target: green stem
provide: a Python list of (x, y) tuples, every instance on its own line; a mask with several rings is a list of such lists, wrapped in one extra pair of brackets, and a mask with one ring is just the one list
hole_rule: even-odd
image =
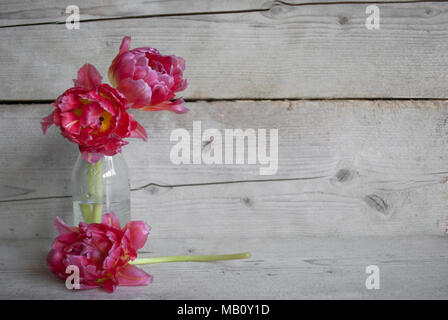
[(138, 258), (133, 261), (129, 262), (130, 264), (135, 265), (151, 264), (173, 262), (202, 262), (223, 260), (246, 259), (251, 257), (251, 255), (248, 251), (243, 253), (232, 254), (214, 255), (203, 255), (181, 256), (154, 257), (152, 258)]
[(90, 223), (92, 223), (92, 213), (91, 206), (90, 204), (80, 203), (79, 204), (79, 205), (84, 221), (85, 222), (89, 224)]
[(92, 221), (92, 222), (96, 223), (100, 223), (101, 222), (102, 212), (102, 204), (93, 204)]
[(100, 223), (101, 219), (102, 211), (102, 199), (103, 193), (102, 176), (101, 159), (94, 164), (88, 164), (88, 191), (91, 199), (93, 203), (90, 213), (91, 214), (91, 218), (89, 222), (85, 221), (88, 223)]

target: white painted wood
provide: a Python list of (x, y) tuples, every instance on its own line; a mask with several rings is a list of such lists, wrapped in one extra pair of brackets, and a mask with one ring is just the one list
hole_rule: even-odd
[[(151, 140), (147, 143), (134, 141), (124, 148), (131, 175), (133, 217), (146, 220), (156, 225), (155, 232), (181, 238), (193, 234), (203, 238), (247, 233), (248, 237), (258, 237), (268, 233), (280, 237), (327, 235), (339, 236), (396, 235), (439, 235), (444, 234), (447, 210), (447, 165), (446, 120), (448, 116), (447, 102), (441, 101), (293, 101), (289, 102), (255, 101), (234, 101), (230, 102), (199, 102), (188, 104), (192, 111), (184, 115), (138, 112), (137, 116), (148, 130)], [(13, 105), (0, 108), (0, 119), (2, 155), (0, 169), (0, 235), (4, 238), (35, 238), (51, 236), (51, 222), (57, 214), (65, 218), (71, 215), (69, 179), (77, 148), (61, 138), (55, 129), (50, 129), (47, 137), (41, 135), (38, 120), (52, 109), (48, 105)], [(279, 128), (279, 169), (275, 176), (259, 176), (259, 165), (173, 165), (168, 157), (175, 142), (170, 142), (170, 134), (176, 127), (191, 130), (193, 120), (201, 119), (203, 129), (248, 128)]]
[[(142, 267), (154, 277), (154, 282), (146, 287), (121, 287), (113, 294), (98, 290), (72, 292), (66, 289), (63, 282), (52, 275), (45, 266), (45, 258), (50, 246), (50, 240), (1, 241), (0, 246), (0, 299), (7, 299), (286, 299), (448, 299), (448, 243), (444, 237), (406, 237), (342, 238), (303, 237), (299, 236), (278, 238), (267, 235), (254, 238), (196, 238), (172, 239), (169, 234), (162, 238), (150, 234), (150, 241), (141, 256), (163, 256), (167, 255), (231, 253), (249, 250), (253, 255), (252, 259), (209, 263), (175, 263), (154, 265)], [(367, 276), (365, 270), (367, 265), (377, 265), (380, 269), (380, 290), (366, 290), (365, 283)]]
[(345, 98), (349, 97), (370, 98), (445, 98), (448, 81), (445, 70), (448, 66), (448, 31), (446, 25), (448, 17), (447, 3), (421, 3), (381, 4), (381, 29), (372, 31), (365, 28), (366, 4), (299, 6), (275, 5), (269, 11), (223, 14), (165, 17), (88, 22), (81, 24), (81, 29), (68, 31), (62, 24), (39, 25), (0, 29), (0, 69), (0, 100), (52, 100), (70, 86), (78, 68), (86, 62), (94, 63), (104, 76), (117, 51), (123, 35), (132, 35), (132, 47), (148, 45), (156, 47), (166, 54), (174, 53), (185, 58), (187, 62), (186, 76), (191, 80), (184, 97), (194, 99), (274, 98)]

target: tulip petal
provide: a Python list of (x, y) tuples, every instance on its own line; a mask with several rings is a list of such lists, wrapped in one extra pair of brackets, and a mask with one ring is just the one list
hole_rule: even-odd
[(130, 108), (139, 108), (142, 106), (149, 105), (151, 102), (152, 94), (152, 90), (145, 81), (141, 79), (137, 80), (133, 80), (132, 78), (127, 78), (122, 80), (121, 80), (117, 89), (124, 94), (129, 102)]
[(190, 110), (182, 105), (186, 102), (181, 98), (179, 98), (174, 101), (170, 101), (161, 103), (157, 105), (150, 105), (139, 109), (139, 110), (150, 111), (155, 111), (166, 110), (179, 114), (185, 113), (189, 111)]
[(105, 281), (102, 284), (103, 287), (107, 292), (112, 293), (114, 292), (117, 286), (117, 284), (113, 281), (109, 279)]
[(122, 139), (116, 138), (109, 138), (106, 143), (102, 146), (101, 151), (101, 153), (107, 156), (112, 156), (116, 154), (121, 152), (121, 146), (128, 144), (129, 142), (121, 140)]
[(89, 64), (84, 64), (79, 70), (77, 75), (77, 79), (73, 79), (73, 80), (75, 87), (81, 87), (89, 89), (89, 90), (94, 88), (100, 85), (102, 80), (102, 77), (98, 71), (93, 65)]
[(132, 78), (135, 71), (135, 55), (130, 52), (125, 52), (122, 54), (119, 53), (112, 63), (109, 68), (108, 75), (109, 80), (113, 87), (117, 87), (119, 82), (123, 79), (128, 78)]
[(125, 268), (121, 269), (119, 273), (116, 275), (116, 279), (119, 285), (124, 286), (136, 286), (147, 285), (153, 282), (153, 277), (141, 269), (133, 265), (128, 264)]
[(102, 216), (101, 223), (105, 224), (118, 229), (122, 229), (121, 228), (120, 222), (116, 214), (112, 211), (109, 213), (107, 213)]
[(94, 152), (87, 150), (86, 150), (81, 146), (79, 147), (81, 154), (82, 158), (87, 162), (91, 164), (94, 164), (98, 162), (103, 156), (104, 155), (98, 152)]
[(56, 103), (52, 104), (59, 109), (62, 112), (70, 111), (78, 108), (82, 108), (82, 103), (78, 100), (78, 95), (72, 92), (71, 93), (71, 89), (68, 89), (62, 96), (57, 99)]
[[(76, 240), (78, 236), (78, 228), (76, 227), (72, 227), (68, 226), (58, 217), (56, 217), (55, 221), (54, 219), (54, 224), (60, 234), (56, 237), (60, 244), (61, 243), (70, 243)], [(56, 241), (51, 248), (55, 250), (55, 254), (56, 253), (60, 251), (57, 245), (55, 247)]]
[(44, 117), (40, 123), (42, 128), (43, 134), (45, 134), (47, 130), (50, 126), (54, 124), (54, 110), (52, 113), (45, 117)]
[(66, 225), (62, 219), (58, 217), (56, 217), (54, 221), (54, 225), (58, 231), (60, 235), (63, 235), (72, 233), (77, 231), (77, 228), (75, 227), (71, 227)]
[(92, 103), (87, 105), (83, 107), (82, 113), (79, 119), (80, 120), (80, 124), (83, 128), (84, 127), (90, 126), (95, 128), (100, 126), (100, 122), (99, 120), (101, 113), (105, 110), (99, 106), (95, 103)]
[(62, 112), (61, 115), (61, 124), (64, 130), (69, 133), (72, 134), (76, 134), (74, 135), (80, 134), (81, 129), (78, 116), (69, 110), (68, 112)]
[(146, 242), (151, 228), (150, 227), (146, 222), (142, 221), (132, 221), (127, 224), (126, 225), (123, 230), (129, 237), (130, 246), (134, 249), (137, 250), (141, 248), (145, 245)]
[(143, 126), (142, 126), (135, 120), (131, 114), (129, 114), (129, 116), (131, 123), (131, 128), (130, 137), (135, 138), (139, 138), (143, 140), (143, 141), (147, 141), (148, 140), (148, 136), (146, 131)]
[(180, 81), (178, 85), (174, 90), (174, 92), (177, 92), (182, 91), (186, 89), (188, 85), (188, 80), (186, 79), (184, 79)]
[(131, 38), (130, 36), (125, 36), (122, 40), (122, 42), (120, 46), (120, 50), (119, 55), (120, 55), (125, 52), (129, 50)]

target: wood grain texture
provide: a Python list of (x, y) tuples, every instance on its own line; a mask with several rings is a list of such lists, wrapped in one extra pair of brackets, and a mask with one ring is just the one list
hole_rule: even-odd
[(6, 0), (0, 6), (1, 10), (0, 19), (0, 26), (14, 26), (35, 23), (65, 23), (66, 19), (69, 14), (66, 14), (66, 7), (70, 5), (78, 5), (80, 12), (80, 20), (85, 21), (95, 19), (106, 19), (130, 17), (145, 16), (191, 14), (240, 11), (249, 10), (261, 10), (269, 8), (273, 3), (273, 1), (265, 0), (240, 0), (236, 1), (228, 0), (191, 0), (187, 1), (175, 0), (165, 0), (161, 1), (155, 0), (143, 1), (145, 0), (130, 1), (125, 3), (117, 0), (108, 0), (99, 2), (83, 0), (76, 1), (76, 4), (72, 1), (66, 0), (59, 1), (55, 0), (42, 0), (34, 1), (24, 0), (20, 1)]
[[(180, 239), (187, 237), (202, 239), (211, 239), (216, 236), (223, 237), (234, 237), (263, 238), (266, 234), (278, 238), (305, 236), (351, 236), (440, 235), (444, 234), (447, 209), (446, 190), (445, 186), (421, 188), (417, 190), (386, 192), (377, 190), (376, 193), (359, 194), (341, 191), (329, 190), (324, 181), (306, 182), (278, 182), (248, 183), (172, 188), (151, 188), (132, 192), (131, 203), (132, 219), (145, 220), (153, 226), (153, 233), (158, 236)], [(72, 224), (71, 198), (0, 202), (0, 234), (3, 239), (51, 238), (56, 234), (52, 222), (57, 215)]]
[[(279, 239), (266, 235), (262, 238), (240, 239), (222, 239), (215, 237), (208, 239), (177, 239), (161, 238), (151, 235), (150, 241), (141, 256), (159, 256), (183, 254), (209, 254), (247, 250), (252, 252), (253, 258), (246, 260), (206, 263), (179, 263), (154, 265), (142, 267), (154, 277), (154, 282), (146, 287), (121, 287), (112, 295), (100, 290), (92, 290), (72, 292), (65, 289), (64, 282), (52, 276), (46, 267), (45, 260), (50, 244), (50, 240), (18, 241), (1, 241), (0, 246), (0, 299), (7, 299), (285, 299), (448, 299), (448, 243), (444, 237), (433, 237), (333, 238), (295, 237)], [(367, 265), (377, 265), (380, 269), (380, 290), (366, 290), (365, 283), (367, 276), (365, 270)]]
[(448, 66), (448, 9), (448, 3), (424, 3), (381, 4), (381, 29), (373, 31), (365, 29), (365, 4), (294, 6), (278, 4), (266, 11), (225, 14), (213, 14), (86, 22), (81, 25), (81, 29), (68, 31), (64, 25), (52, 24), (0, 29), (0, 69), (0, 100), (30, 101), (54, 99), (72, 84), (70, 79), (75, 76), (77, 69), (86, 62), (94, 63), (104, 76), (117, 51), (123, 35), (132, 35), (132, 47), (148, 45), (156, 47), (166, 54), (173, 53), (184, 57), (187, 62), (186, 76), (191, 80), (184, 97), (192, 99), (303, 98), (445, 98), (448, 81), (445, 70)]
[[(277, 237), (304, 235), (362, 236), (371, 235), (440, 235), (444, 233), (447, 210), (447, 160), (448, 146), (446, 139), (448, 104), (443, 101), (299, 101), (231, 101), (225, 102), (198, 102), (189, 104), (191, 111), (184, 115), (139, 112), (138, 117), (151, 136), (149, 142), (132, 141), (124, 151), (131, 173), (133, 218), (144, 219), (156, 225), (155, 232), (181, 238), (191, 234), (204, 238), (228, 234), (233, 237), (244, 231), (248, 237), (258, 237), (270, 232)], [(4, 238), (28, 238), (51, 237), (51, 222), (57, 214), (67, 219), (71, 214), (70, 191), (70, 174), (77, 152), (75, 146), (62, 139), (55, 129), (50, 129), (46, 138), (40, 134), (39, 119), (51, 111), (51, 107), (44, 105), (13, 105), (0, 107), (0, 144), (3, 151), (0, 166), (0, 235)], [(202, 120), (202, 129), (215, 128), (219, 130), (238, 128), (279, 128), (279, 166), (276, 176), (259, 176), (259, 165), (173, 165), (168, 157), (175, 142), (170, 142), (170, 133), (177, 128), (191, 129), (193, 120)]]
[[(356, 100), (277, 101), (281, 99), (332, 98), (446, 98), (448, 57), (448, 2), (378, 3), (381, 11), (381, 30), (369, 31), (364, 27), (366, 3), (344, 4), (331, 0), (324, 4), (317, 0), (171, 1), (135, 1), (125, 5), (115, 0), (106, 0), (97, 5), (85, 0), (77, 1), (83, 22), (80, 30), (67, 31), (64, 25), (66, 1), (3, 1), (0, 5), (0, 102), (0, 200), (0, 299), (352, 299), (448, 299), (448, 254), (446, 242), (448, 170), (448, 102), (440, 100)], [(229, 100), (189, 102), (190, 113), (181, 116), (168, 113), (138, 113), (138, 118), (150, 135), (149, 143), (134, 141), (123, 151), (130, 168), (132, 189), (132, 218), (146, 220), (152, 227), (149, 242), (142, 252), (143, 256), (253, 252), (250, 260), (209, 263), (166, 264), (143, 267), (156, 278), (150, 287), (120, 288), (114, 296), (98, 290), (71, 292), (45, 268), (45, 257), (55, 232), (52, 222), (56, 215), (71, 221), (70, 175), (77, 153), (76, 147), (61, 138), (53, 127), (44, 138), (41, 134), (39, 120), (53, 109), (45, 101), (53, 100), (69, 86), (79, 67), (87, 61), (96, 65), (104, 76), (124, 34), (133, 36), (132, 47), (148, 45), (185, 57), (190, 85), (184, 96), (191, 100)], [(193, 121), (202, 120), (202, 129), (279, 129), (279, 167), (275, 176), (259, 176), (260, 165), (175, 165), (170, 162), (171, 132), (178, 127), (192, 131)], [(365, 267), (374, 264), (381, 269), (381, 290), (365, 289)], [(216, 141), (203, 140), (202, 155), (218, 145)], [(39, 104), (22, 104), (26, 101), (43, 102)]]
[[(80, 21), (103, 19), (126, 18), (143, 16), (199, 14), (208, 13), (225, 13), (239, 11), (258, 11), (268, 10), (274, 6), (282, 4), (285, 5), (300, 5), (326, 2), (327, 3), (337, 3), (337, 0), (329, 0), (325, 1), (313, 0), (295, 0), (287, 1), (257, 0), (240, 0), (236, 1), (228, 0), (191, 0), (187, 1), (175, 0), (166, 0), (162, 1), (154, 0), (145, 1), (141, 0), (134, 0), (125, 4), (121, 1), (115, 0), (109, 0), (98, 2), (83, 0), (77, 0), (76, 5), (80, 8)], [(2, 27), (23, 25), (41, 23), (65, 23), (67, 16), (66, 7), (74, 4), (73, 1), (65, 0), (37, 0), (32, 1), (28, 0), (4, 0), (0, 5), (0, 26)], [(379, 0), (374, 3), (398, 2), (407, 0)]]

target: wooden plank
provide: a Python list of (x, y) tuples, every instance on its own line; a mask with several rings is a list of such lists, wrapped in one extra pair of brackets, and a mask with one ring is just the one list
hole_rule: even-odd
[[(312, 219), (302, 232), (319, 233), (338, 233), (346, 232), (406, 234), (422, 232), (434, 234), (443, 232), (446, 207), (446, 186), (447, 174), (445, 132), (448, 111), (446, 102), (382, 102), (374, 101), (308, 102), (304, 101), (286, 102), (203, 102), (190, 104), (191, 112), (182, 116), (165, 113), (138, 113), (139, 118), (151, 135), (150, 143), (135, 141), (125, 148), (125, 155), (129, 163), (133, 189), (141, 189), (134, 194), (136, 217), (146, 212), (160, 214), (177, 210), (177, 206), (183, 207), (179, 214), (189, 220), (191, 214), (201, 221), (213, 206), (220, 214), (229, 211), (236, 215), (232, 220), (237, 222), (240, 211), (247, 224), (253, 211), (263, 212), (262, 228), (268, 228), (274, 211), (279, 210), (286, 217), (293, 216), (298, 225), (318, 211), (321, 215)], [(2, 235), (9, 237), (44, 235), (49, 233), (45, 226), (59, 213), (57, 209), (70, 211), (69, 199), (46, 199), (70, 195), (69, 178), (77, 148), (61, 138), (53, 128), (46, 138), (40, 134), (38, 120), (51, 109), (41, 105), (5, 106), (0, 109), (2, 158), (0, 169), (2, 218), (9, 222), (2, 225)], [(190, 130), (194, 119), (201, 119), (203, 130), (207, 128), (279, 128), (279, 170), (274, 176), (259, 176), (259, 165), (173, 165), (168, 155), (175, 142), (170, 142), (170, 133), (177, 128), (186, 128)], [(287, 218), (280, 223), (280, 229), (287, 227), (288, 232), (294, 232), (294, 227)], [(45, 219), (42, 223), (37, 222), (23, 223), (23, 217), (30, 215), (31, 220)], [(35, 201), (11, 201), (11, 200), (43, 198)], [(226, 184), (233, 181), (250, 181), (246, 183)], [(334, 224), (324, 224), (329, 219), (334, 219)], [(265, 182), (256, 183), (251, 180), (269, 180)], [(225, 183), (210, 186), (203, 183)], [(200, 184), (188, 188), (185, 184)], [(291, 178), (293, 181), (274, 181)], [(211, 228), (208, 232), (219, 232)]]
[[(412, 189), (389, 191), (378, 189), (371, 186), (330, 186), (327, 179), (272, 182), (259, 182), (167, 188), (150, 187), (142, 190), (132, 192), (131, 203), (132, 218), (147, 221), (153, 226), (153, 234), (158, 237), (167, 237), (181, 240), (186, 237), (201, 239), (210, 239), (214, 237), (234, 237), (261, 238), (267, 235), (278, 238), (293, 238), (299, 236), (364, 236), (441, 235), (445, 233), (447, 212), (446, 185), (437, 185)], [(54, 236), (53, 220), (58, 215), (71, 224), (72, 207), (70, 198), (54, 199), (48, 199), (6, 202), (0, 202), (0, 238), (8, 239), (48, 238)]]
[(52, 100), (71, 85), (71, 80), (80, 66), (86, 62), (94, 63), (104, 75), (124, 35), (133, 35), (133, 47), (149, 45), (159, 48), (163, 53), (175, 53), (187, 59), (186, 75), (191, 81), (185, 95), (186, 99), (298, 98), (345, 98), (349, 97), (368, 98), (445, 98), (448, 79), (444, 71), (448, 66), (448, 26), (448, 3), (405, 3), (381, 5), (381, 29), (372, 31), (365, 28), (365, 4), (346, 4), (326, 6), (299, 6), (277, 5), (270, 11), (237, 13), (86, 22), (77, 30), (67, 31), (64, 25), (41, 25), (0, 29), (0, 62), (0, 100)]
[(445, 185), (419, 188), (415, 190), (385, 191), (358, 185), (361, 190), (341, 187), (342, 191), (328, 185), (328, 179), (316, 180), (246, 183), (176, 188), (170, 189), (152, 187), (132, 193), (132, 218), (146, 220), (154, 226), (154, 235), (181, 239), (189, 236), (193, 238), (208, 239), (214, 237), (234, 237), (240, 234), (248, 238), (262, 238), (267, 234), (276, 238), (304, 236), (360, 236), (431, 235), (443, 235), (446, 229), (447, 205), (446, 193), (447, 189)]
[[(75, 2), (80, 11), (80, 21), (86, 21), (95, 19), (107, 19), (146, 16), (169, 15), (211, 13), (260, 10), (268, 10), (280, 4), (275, 1), (257, 0), (232, 1), (230, 0), (196, 0), (187, 2), (178, 0), (163, 1), (153, 0), (146, 1), (140, 0), (130, 2), (125, 5), (121, 2), (117, 0), (103, 0), (100, 4), (85, 0), (79, 0)], [(4, 0), (0, 5), (1, 10), (0, 17), (0, 26), (4, 27), (9, 26), (15, 26), (40, 23), (65, 23), (67, 17), (66, 8), (74, 3), (68, 0), (50, 0), (24, 1)], [(287, 2), (294, 5), (310, 4), (323, 1), (315, 0), (293, 0)], [(374, 3), (392, 2), (390, 0), (379, 0)], [(335, 3), (339, 0), (324, 1), (330, 3)], [(288, 4), (284, 0), (283, 5)]]
[[(281, 239), (268, 237), (247, 239), (234, 238), (230, 239), (182, 239), (155, 238), (151, 234), (146, 256), (158, 256), (184, 254), (207, 254), (251, 250), (253, 257), (249, 260), (208, 263), (182, 263), (151, 265), (142, 268), (154, 276), (154, 282), (146, 287), (121, 287), (112, 295), (100, 290), (73, 292), (66, 290), (62, 281), (52, 276), (45, 265), (45, 258), (50, 244), (49, 240), (19, 241), (1, 241), (0, 246), (2, 261), (0, 268), (0, 299), (7, 299), (444, 299), (448, 298), (448, 253), (448, 242), (443, 237), (330, 238), (298, 237)], [(365, 283), (367, 277), (365, 270), (368, 265), (377, 265), (380, 269), (380, 290), (366, 290)]]
[(58, 0), (19, 1), (5, 0), (0, 6), (1, 10), (0, 19), (0, 26), (23, 25), (34, 23), (65, 23), (67, 17), (66, 8), (71, 5), (78, 5), (80, 16), (80, 21), (85, 21), (95, 19), (106, 19), (130, 17), (168, 15), (210, 13), (215, 12), (225, 12), (268, 9), (272, 5), (272, 1), (262, 0), (245, 0), (241, 1), (221, 0), (199, 0), (187, 1), (175, 0), (165, 1), (151, 0), (147, 1), (139, 0), (126, 3), (115, 0), (107, 0), (100, 3), (86, 0), (79, 0), (75, 2), (67, 0), (57, 1)]
[[(448, 172), (446, 135), (448, 104), (444, 101), (229, 101), (225, 102), (198, 102), (186, 104), (192, 110), (183, 116), (165, 112), (156, 113), (135, 111), (136, 116), (149, 133), (149, 142), (134, 140), (124, 148), (124, 155), (127, 160), (130, 170), (132, 188), (137, 189), (153, 183), (165, 186), (254, 180), (305, 179), (323, 180), (328, 187), (338, 190), (344, 185), (351, 192), (410, 190), (427, 187), (438, 187), (446, 181)], [(39, 122), (41, 118), (50, 113), (53, 107), (46, 105), (3, 105), (0, 109), (0, 144), (2, 155), (0, 159), (0, 201), (69, 196), (71, 170), (78, 154), (76, 146), (63, 139), (55, 128), (50, 128), (46, 136), (42, 135)], [(274, 175), (260, 176), (260, 164), (224, 165), (201, 165), (173, 164), (170, 159), (170, 151), (177, 142), (169, 140), (171, 133), (177, 128), (186, 128), (191, 134), (194, 120), (201, 120), (202, 130), (214, 128), (223, 133), (225, 129), (242, 129), (255, 128), (278, 129), (278, 172)], [(211, 151), (204, 146), (204, 154)]]
[[(180, 238), (192, 234), (205, 238), (215, 235), (223, 236), (231, 230), (238, 234), (244, 230), (248, 237), (257, 237), (270, 232), (278, 237), (301, 235), (442, 235), (445, 230), (447, 203), (447, 156), (446, 130), (448, 114), (447, 103), (442, 101), (425, 102), (399, 101), (293, 101), (289, 102), (258, 101), (200, 102), (188, 104), (192, 112), (181, 116), (168, 113), (139, 113), (138, 117), (151, 135), (150, 143), (136, 141), (125, 147), (125, 155), (129, 163), (133, 188), (132, 201), (133, 217), (156, 223), (158, 232)], [(43, 104), (0, 107), (0, 119), (2, 156), (0, 166), (1, 195), (0, 208), (0, 235), (4, 238), (35, 238), (51, 236), (51, 222), (57, 214), (66, 218), (71, 215), (69, 176), (76, 154), (76, 147), (63, 140), (53, 128), (46, 138), (40, 134), (38, 120), (51, 109)], [(213, 128), (220, 130), (238, 128), (279, 128), (279, 162), (277, 175), (259, 176), (259, 165), (172, 165), (169, 155), (175, 143), (170, 141), (170, 133), (177, 128), (191, 129), (193, 120), (202, 120), (202, 130)], [(196, 221), (202, 221), (204, 226), (197, 229)]]

